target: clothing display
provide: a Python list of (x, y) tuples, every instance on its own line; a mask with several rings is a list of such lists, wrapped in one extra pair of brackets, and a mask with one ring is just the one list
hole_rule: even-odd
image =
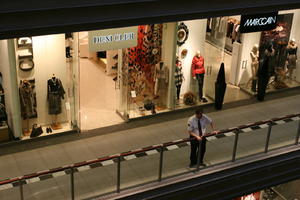
[(287, 48), (287, 63), (288, 61), (287, 66), (288, 68), (292, 68), (294, 69), (296, 68), (297, 54), (297, 47), (296, 43), (292, 44), (289, 44)]
[(224, 98), (226, 90), (227, 85), (225, 79), (225, 66), (222, 62), (218, 73), (217, 79), (215, 83), (215, 108), (218, 110), (222, 109)]
[(183, 77), (184, 79), (183, 75), (181, 62), (180, 60), (176, 60), (175, 72), (174, 76), (175, 80), (176, 92), (176, 96), (178, 100), (180, 96), (180, 94), (181, 86), (183, 81)]
[(195, 76), (198, 82), (199, 90), (198, 92), (199, 98), (201, 101), (203, 97), (203, 93), (204, 77), (205, 72), (204, 63), (204, 58), (201, 56), (199, 56), (195, 55), (192, 61), (192, 75), (194, 78)]
[(258, 45), (254, 45), (254, 47), (252, 49), (250, 53), (251, 61), (251, 70), (252, 74), (249, 80), (250, 82), (251, 80), (251, 90), (254, 92), (256, 92), (257, 82), (257, 74), (259, 63), (259, 56)]
[(203, 74), (205, 73), (204, 62), (204, 58), (201, 56), (197, 57), (199, 56), (194, 56), (192, 62), (192, 76), (195, 77), (196, 77), (196, 74)]
[(162, 62), (161, 62), (157, 64), (155, 68), (154, 78), (155, 80), (155, 95), (159, 95), (159, 90), (166, 88), (167, 84), (169, 80), (169, 70), (167, 66)]
[(47, 91), (47, 98), (49, 106), (48, 109), (49, 107), (48, 113), (51, 115), (56, 115), (61, 113), (62, 112), (61, 105), (61, 99), (64, 99), (64, 96), (65, 92), (62, 83), (59, 78), (53, 77), (52, 78), (48, 80), (47, 85), (48, 90)]
[(37, 105), (36, 101), (35, 84), (35, 80), (25, 80), (21, 81), (19, 89), (21, 108), (21, 112), (23, 119), (35, 118), (37, 117), (37, 113), (36, 109)]

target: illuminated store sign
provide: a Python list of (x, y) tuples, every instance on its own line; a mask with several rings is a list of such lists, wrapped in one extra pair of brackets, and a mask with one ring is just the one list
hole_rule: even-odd
[(89, 50), (92, 52), (102, 51), (109, 50), (113, 50), (125, 48), (133, 47), (137, 45), (137, 28), (136, 26), (134, 27), (130, 27), (113, 29), (109, 29), (97, 31), (90, 31), (89, 34)]
[(278, 13), (276, 12), (274, 13), (261, 14), (253, 15), (242, 15), (241, 19), (240, 32), (242, 33), (255, 32), (271, 30), (276, 28)]

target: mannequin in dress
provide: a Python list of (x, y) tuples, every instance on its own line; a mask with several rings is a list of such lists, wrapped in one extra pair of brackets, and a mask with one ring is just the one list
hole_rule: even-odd
[(184, 79), (183, 73), (182, 70), (182, 64), (178, 57), (177, 58), (175, 64), (176, 65), (175, 68), (175, 84), (177, 93), (176, 94), (177, 100), (179, 100), (181, 87), (182, 83)]
[(293, 75), (295, 68), (296, 70), (297, 58), (297, 45), (295, 41), (295, 39), (291, 39), (289, 42), (288, 46), (287, 47), (287, 55), (288, 53), (287, 60), (287, 67), (290, 81), (294, 79)]
[(203, 92), (204, 78), (205, 72), (204, 63), (204, 59), (201, 55), (201, 54), (200, 50), (197, 50), (195, 56), (193, 58), (191, 68), (192, 66), (192, 75), (194, 79), (198, 81), (199, 91), (199, 100), (203, 102), (207, 102), (207, 101), (203, 96)]
[(258, 44), (255, 44), (252, 49), (250, 53), (251, 61), (251, 71), (252, 73), (250, 78), (247, 84), (248, 86), (251, 81), (252, 81), (252, 85), (251, 89), (254, 93), (256, 90), (257, 77), (257, 73), (259, 62), (259, 48)]

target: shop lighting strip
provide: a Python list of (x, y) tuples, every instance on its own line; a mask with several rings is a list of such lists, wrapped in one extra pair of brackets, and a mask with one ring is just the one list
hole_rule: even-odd
[[(73, 173), (85, 171), (96, 168), (111, 165), (118, 163), (118, 158), (120, 157), (122, 161), (127, 161), (142, 157), (148, 156), (160, 153), (161, 150), (166, 151), (170, 151), (182, 148), (190, 145), (190, 138), (186, 138), (170, 142), (151, 146), (136, 150), (130, 151), (115, 155), (104, 157), (97, 159), (86, 161), (81, 162), (66, 166), (53, 169), (46, 170), (31, 174), (6, 180), (0, 181), (0, 191), (20, 186), (21, 185), (33, 183), (70, 174), (73, 169)], [(221, 138), (235, 136), (235, 134), (246, 133), (250, 133), (253, 131), (266, 128), (272, 125), (279, 125), (291, 122), (300, 120), (300, 113), (285, 116), (280, 118), (274, 118), (270, 120), (257, 122), (240, 126), (218, 131), (218, 134), (208, 134), (206, 137), (208, 141), (212, 141)]]

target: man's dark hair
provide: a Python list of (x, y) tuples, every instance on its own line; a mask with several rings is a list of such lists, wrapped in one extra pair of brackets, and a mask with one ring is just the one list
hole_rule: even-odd
[(197, 108), (195, 112), (195, 114), (200, 115), (198, 114), (203, 114), (203, 108)]

